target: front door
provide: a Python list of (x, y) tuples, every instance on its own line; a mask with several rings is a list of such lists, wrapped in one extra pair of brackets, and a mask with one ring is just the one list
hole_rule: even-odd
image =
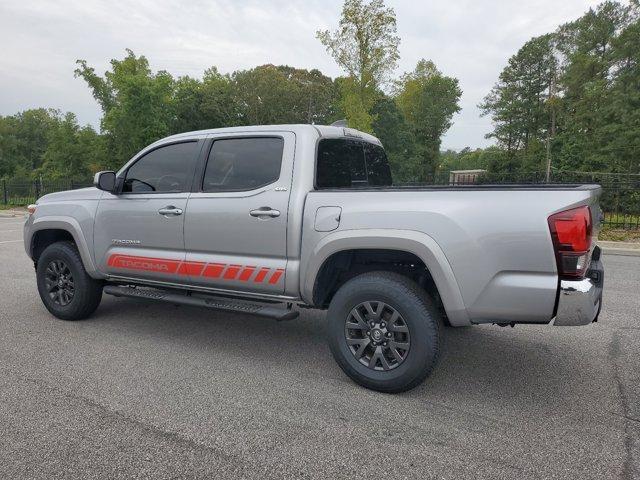
[(285, 286), (287, 217), (296, 137), (290, 132), (279, 132), (272, 135), (214, 137), (208, 151), (200, 191), (191, 194), (185, 221), (186, 264), (195, 284), (221, 289), (255, 293), (282, 294)]
[(185, 257), (183, 229), (188, 197), (192, 185), (195, 166), (203, 141), (194, 140), (164, 145), (145, 153), (120, 174), (121, 191), (117, 194), (105, 193), (100, 202), (96, 213), (94, 231), (94, 248), (99, 270), (107, 274), (123, 277), (169, 282), (188, 283), (189, 277), (183, 266)]

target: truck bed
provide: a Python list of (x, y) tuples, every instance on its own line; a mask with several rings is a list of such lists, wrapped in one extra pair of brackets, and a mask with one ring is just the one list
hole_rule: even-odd
[[(318, 246), (337, 239), (347, 246), (354, 236), (361, 245), (374, 245), (378, 248), (397, 248), (405, 240), (416, 237), (416, 244), (430, 244), (452, 272), (448, 281), (458, 300), (445, 302), (449, 307), (448, 315), (454, 323), (521, 322), (547, 323), (554, 317), (558, 286), (557, 264), (548, 223), (549, 215), (586, 204), (592, 208), (592, 218), (599, 219), (598, 201), (602, 187), (591, 184), (519, 184), (515, 185), (410, 185), (341, 189), (315, 190), (308, 193), (305, 205), (303, 237), (301, 257), (301, 278), (314, 278), (305, 271), (308, 262), (318, 255)], [(341, 209), (339, 228), (329, 232), (318, 231), (314, 226), (318, 208), (331, 205)], [(395, 235), (399, 239), (396, 244), (390, 237)], [(313, 286), (307, 285), (307, 295)]]

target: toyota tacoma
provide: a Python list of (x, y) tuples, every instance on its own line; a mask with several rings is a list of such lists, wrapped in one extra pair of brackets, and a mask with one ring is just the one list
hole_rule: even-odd
[(596, 185), (528, 185), (394, 186), (385, 151), (377, 138), (359, 131), (334, 126), (286, 125), (226, 128), (178, 134), (152, 143), (116, 172), (106, 171), (95, 174), (94, 187), (45, 195), (32, 205), (24, 229), (24, 248), (35, 264), (38, 290), (46, 309), (61, 320), (80, 320), (97, 310), (103, 293), (257, 315), (283, 321), (297, 317), (300, 308), (327, 309), (328, 344), (337, 363), (355, 382), (378, 391), (399, 392), (415, 387), (432, 371), (439, 357), (444, 328), (492, 323), (503, 326), (521, 323), (564, 326), (585, 325), (597, 320), (602, 298), (603, 269), (596, 241), (600, 220), (599, 197), (602, 189)]

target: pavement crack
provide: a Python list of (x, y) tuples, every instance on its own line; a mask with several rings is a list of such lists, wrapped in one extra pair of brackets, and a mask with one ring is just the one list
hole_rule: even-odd
[(37, 387), (58, 395), (62, 397), (82, 403), (89, 407), (99, 411), (104, 415), (128, 423), (145, 432), (158, 436), (175, 443), (180, 443), (194, 450), (204, 451), (234, 462), (242, 470), (250, 464), (244, 458), (228, 454), (217, 447), (205, 444), (197, 441), (176, 431), (168, 430), (149, 422), (145, 422), (133, 417), (126, 415), (119, 411), (108, 407), (88, 397), (69, 391), (58, 388), (43, 380), (23, 377), (22, 380)]
[(615, 415), (623, 418), (630, 421), (640, 423), (640, 419), (632, 417), (629, 416), (621, 413), (615, 412), (609, 412), (613, 415)]
[[(615, 381), (623, 413), (618, 415), (630, 420), (637, 421), (630, 414), (629, 398), (623, 383), (620, 372), (619, 361), (621, 354), (620, 336), (618, 331), (614, 331), (612, 337), (609, 347), (608, 353), (611, 363), (613, 371), (613, 377)], [(625, 456), (622, 474), (622, 479), (630, 479), (637, 478), (634, 466), (633, 457), (633, 439), (631, 435), (630, 426), (629, 422), (624, 422), (624, 444)]]

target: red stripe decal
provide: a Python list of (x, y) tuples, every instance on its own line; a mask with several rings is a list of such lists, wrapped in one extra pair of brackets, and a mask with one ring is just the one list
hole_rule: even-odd
[(220, 264), (212, 263), (207, 265), (202, 274), (205, 277), (216, 278), (220, 277), (220, 276), (226, 265), (224, 264)]
[(242, 267), (241, 265), (229, 265), (225, 273), (223, 278), (227, 280), (231, 280), (235, 279), (239, 272)]
[(278, 282), (284, 271), (285, 270), (279, 269), (272, 274), (269, 280), (269, 284), (275, 284)]
[[(158, 258), (114, 254), (109, 256), (107, 263), (110, 268), (144, 271), (191, 276), (201, 276), (209, 278), (222, 278), (226, 280), (238, 280), (244, 282), (249, 281), (257, 269), (258, 271), (253, 280), (256, 283), (263, 283), (272, 270), (266, 267), (245, 266), (233, 264), (209, 263), (190, 261), (182, 261)], [(285, 269), (275, 269), (268, 279), (268, 283), (273, 285), (279, 283)]]
[(267, 268), (262, 268), (258, 273), (255, 278), (254, 281), (256, 283), (261, 283), (264, 279), (269, 271), (269, 269)]
[(108, 264), (110, 267), (122, 269), (147, 271), (163, 273), (176, 273), (181, 263), (181, 261), (155, 258), (121, 255), (112, 255), (108, 260)]
[(255, 270), (255, 267), (251, 266), (246, 266), (242, 271), (240, 275), (239, 280), (245, 282), (249, 280)]
[(204, 268), (205, 263), (199, 262), (183, 262), (180, 267), (177, 274), (186, 275), (200, 276)]

